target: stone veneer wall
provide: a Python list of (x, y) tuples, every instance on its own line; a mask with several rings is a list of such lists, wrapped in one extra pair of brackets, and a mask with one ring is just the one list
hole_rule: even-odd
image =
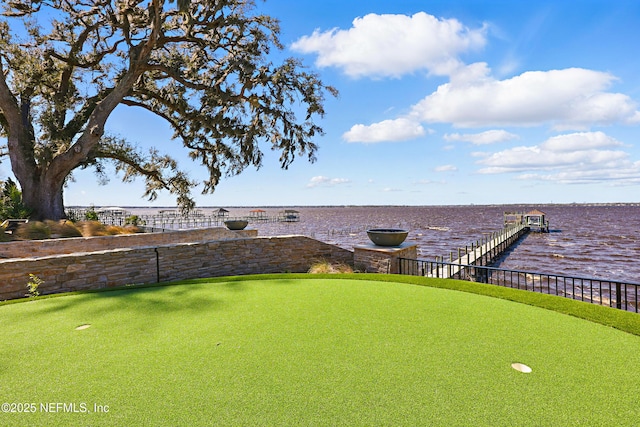
[[(94, 289), (194, 278), (233, 275), (287, 272), (306, 272), (313, 263), (320, 260), (353, 264), (353, 252), (303, 236), (240, 238), (202, 242), (156, 245), (44, 256), (32, 258), (17, 258), (0, 260), (0, 300), (25, 297), (29, 274), (34, 274), (44, 281), (38, 290), (42, 295), (46, 294), (79, 290)], [(171, 241), (173, 233), (161, 233)], [(125, 246), (118, 240), (118, 247)], [(196, 230), (201, 236), (204, 230)]]
[(108, 236), (84, 237), (73, 238), (0, 242), (0, 258), (15, 258), (38, 257), (51, 255), (100, 251), (115, 249), (183, 243), (203, 242), (214, 240), (235, 239), (239, 237), (257, 237), (257, 230), (231, 231), (222, 227), (214, 228), (182, 230), (171, 231), (162, 233), (149, 233), (127, 234)]
[(396, 247), (384, 247), (373, 245), (374, 244), (357, 246), (354, 249), (354, 264), (355, 268), (367, 273), (374, 273), (399, 274), (399, 258), (413, 259), (417, 259), (417, 244), (406, 244)]

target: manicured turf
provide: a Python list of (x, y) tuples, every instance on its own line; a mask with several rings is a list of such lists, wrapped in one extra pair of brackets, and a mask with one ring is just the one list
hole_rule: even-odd
[[(276, 276), (193, 281), (186, 284), (73, 295), (0, 306), (2, 341), (0, 348), (0, 401), (12, 403), (15, 410), (35, 404), (35, 413), (0, 413), (0, 425), (14, 426), (37, 425), (164, 425), (179, 426), (232, 425), (270, 426), (285, 425), (428, 425), (465, 426), (636, 425), (640, 415), (640, 336), (550, 310), (481, 295), (391, 281), (378, 281), (369, 276), (336, 278), (280, 275)], [(515, 361), (529, 365), (533, 371), (527, 375), (510, 368)], [(438, 287), (456, 281), (425, 281)], [(92, 325), (83, 331), (75, 328), (84, 324)]]

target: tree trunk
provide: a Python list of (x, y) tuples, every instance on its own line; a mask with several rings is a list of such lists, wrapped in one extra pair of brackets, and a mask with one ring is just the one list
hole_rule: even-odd
[(29, 208), (34, 210), (31, 215), (31, 219), (38, 220), (50, 219), (55, 220), (66, 218), (63, 199), (63, 192), (62, 192), (64, 181), (60, 182), (42, 177), (34, 179), (29, 183), (21, 183), (23, 203)]

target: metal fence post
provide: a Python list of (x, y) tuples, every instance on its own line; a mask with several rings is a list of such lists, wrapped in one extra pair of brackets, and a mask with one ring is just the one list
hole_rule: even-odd
[(622, 298), (621, 285), (620, 283), (616, 283), (616, 307), (619, 309), (623, 308), (622, 307)]

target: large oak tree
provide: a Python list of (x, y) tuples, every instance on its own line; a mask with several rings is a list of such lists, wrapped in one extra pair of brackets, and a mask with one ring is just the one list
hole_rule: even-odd
[[(6, 139), (6, 147), (0, 147), (0, 157), (8, 155), (13, 172), (22, 189), (24, 203), (32, 209), (36, 218), (64, 218), (63, 189), (75, 169), (91, 167), (103, 174), (111, 162), (126, 182), (141, 176), (146, 182), (146, 194), (152, 201), (163, 188), (177, 195), (177, 203), (184, 208), (194, 207), (190, 190), (201, 184), (204, 193), (212, 193), (222, 176), (238, 174), (248, 166), (261, 167), (264, 145), (280, 152), (280, 165), (286, 169), (297, 155), (305, 155), (313, 162), (317, 146), (312, 139), (323, 131), (313, 120), (324, 115), (324, 95), (337, 93), (292, 58), (273, 63), (272, 49), (281, 50), (278, 22), (273, 18), (259, 14), (252, 0), (10, 0), (5, 3), (0, 22), (0, 131)], [(168, 154), (170, 147), (155, 147), (146, 153), (124, 138), (104, 132), (111, 113), (120, 105), (145, 110), (167, 122), (174, 132), (173, 140), (183, 143), (193, 160), (202, 164), (209, 171), (203, 183), (193, 182)]]

